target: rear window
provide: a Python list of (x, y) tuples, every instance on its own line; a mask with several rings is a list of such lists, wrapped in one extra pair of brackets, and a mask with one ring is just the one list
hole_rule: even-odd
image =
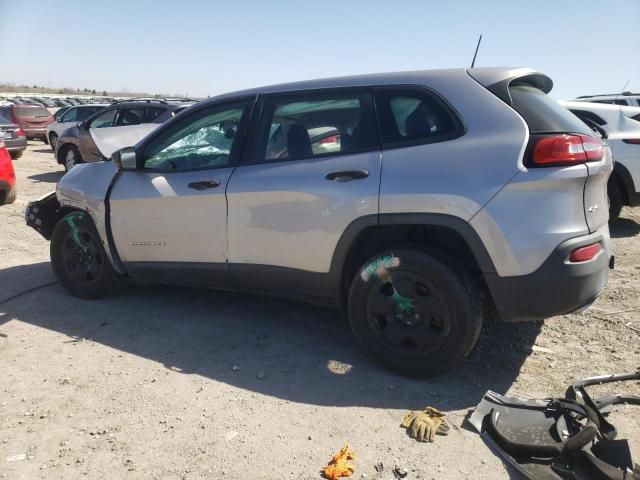
[(549, 133), (581, 133), (590, 135), (591, 131), (580, 119), (539, 89), (526, 85), (512, 84), (509, 88), (509, 93), (512, 100), (512, 106), (524, 119), (528, 125), (532, 134)]
[(0, 110), (0, 123), (5, 124), (12, 124), (14, 123), (12, 117), (10, 110), (11, 109), (5, 108), (1, 109)]
[(23, 117), (29, 117), (33, 118), (38, 117), (49, 117), (49, 112), (44, 107), (40, 106), (36, 106), (16, 105), (15, 110), (16, 116)]

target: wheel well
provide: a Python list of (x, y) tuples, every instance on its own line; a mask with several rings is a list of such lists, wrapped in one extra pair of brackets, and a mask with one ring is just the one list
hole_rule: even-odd
[(609, 180), (616, 183), (622, 195), (624, 205), (629, 205), (630, 201), (629, 194), (625, 183), (620, 173), (614, 170), (611, 174)]
[(441, 250), (456, 259), (457, 264), (471, 274), (482, 291), (484, 296), (492, 301), (486, 281), (476, 258), (469, 244), (461, 234), (452, 228), (438, 225), (416, 225), (409, 224), (403, 225), (371, 226), (360, 232), (352, 244), (347, 255), (342, 272), (341, 283), (342, 300), (343, 306), (352, 278), (365, 261), (378, 253), (403, 245), (412, 244)]

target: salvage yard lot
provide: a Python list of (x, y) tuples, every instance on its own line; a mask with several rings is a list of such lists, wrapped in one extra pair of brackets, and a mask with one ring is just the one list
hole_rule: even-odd
[[(535, 323), (486, 325), (478, 345), (464, 366), (428, 381), (409, 380), (390, 374), (371, 363), (355, 344), (344, 321), (333, 312), (299, 303), (254, 296), (175, 287), (129, 287), (107, 300), (88, 301), (69, 296), (55, 281), (49, 263), (48, 242), (23, 223), (26, 203), (52, 190), (63, 173), (48, 146), (32, 141), (22, 158), (14, 162), (18, 179), (18, 201), (0, 208), (0, 433), (0, 478), (128, 478), (135, 479), (228, 478), (232, 479), (319, 478), (320, 468), (346, 443), (357, 453), (355, 478), (377, 478), (374, 465), (382, 461), (388, 479), (395, 464), (410, 471), (407, 478), (509, 478), (509, 472), (463, 421), (487, 389), (527, 397), (562, 396), (570, 381), (587, 376), (636, 370), (640, 365), (640, 209), (626, 209), (612, 234), (616, 265), (604, 294), (588, 311)], [(447, 437), (438, 437), (435, 444), (421, 444), (411, 440), (399, 426), (406, 411), (428, 405), (447, 411), (454, 428)], [(640, 455), (640, 417), (636, 407), (621, 407), (611, 416), (622, 437), (630, 437), (637, 462)], [(640, 384), (627, 385), (628, 393), (640, 394)]]

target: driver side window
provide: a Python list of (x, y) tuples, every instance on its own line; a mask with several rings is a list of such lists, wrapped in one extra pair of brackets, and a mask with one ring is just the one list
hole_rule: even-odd
[(104, 112), (96, 117), (91, 121), (90, 128), (99, 128), (110, 127), (114, 126), (117, 110), (115, 108)]
[(225, 167), (231, 165), (234, 155), (234, 149), (238, 142), (238, 131), (247, 105), (246, 101), (214, 106), (194, 113), (176, 122), (148, 144), (144, 151), (144, 169), (178, 171)]

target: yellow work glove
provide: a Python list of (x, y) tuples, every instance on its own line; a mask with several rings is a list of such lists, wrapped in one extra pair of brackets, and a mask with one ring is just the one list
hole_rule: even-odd
[(409, 435), (413, 438), (421, 442), (434, 442), (436, 434), (447, 435), (449, 427), (444, 420), (445, 414), (432, 407), (426, 407), (423, 411), (417, 412), (410, 412), (404, 418), (401, 426), (407, 429)]

